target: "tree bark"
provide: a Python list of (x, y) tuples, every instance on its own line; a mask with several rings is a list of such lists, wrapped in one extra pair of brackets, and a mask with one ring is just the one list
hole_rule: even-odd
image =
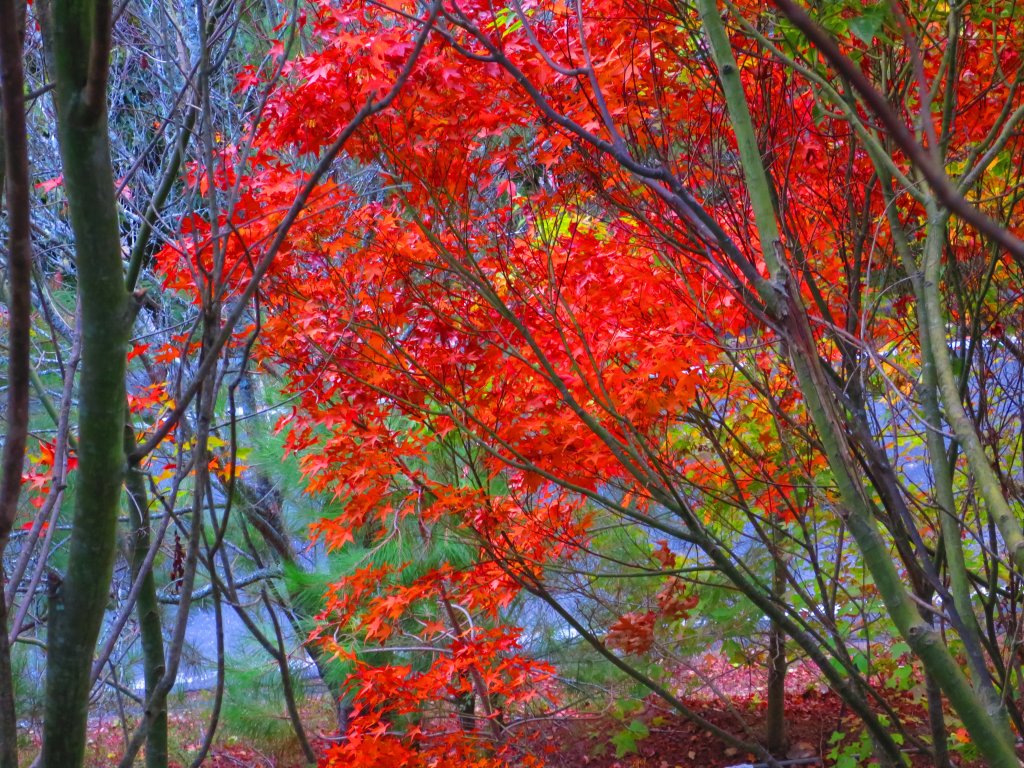
[(82, 358), (79, 391), (78, 479), (66, 572), (61, 583), (51, 578), (51, 608), (49, 625), (45, 712), (41, 764), (43, 768), (73, 768), (82, 764), (85, 746), (92, 657), (107, 604), (116, 548), (116, 531), (125, 463), (123, 443), (126, 355), (129, 320), (128, 294), (124, 284), (118, 217), (108, 136), (106, 90), (110, 46), (111, 6), (103, 0), (50, 0), (40, 4), (52, 74), (65, 188), (73, 233), (82, 329)]
[[(778, 622), (771, 620), (769, 625), (768, 642), (767, 704), (765, 729), (767, 750), (774, 756), (783, 756), (788, 746), (788, 737), (785, 710), (785, 683), (788, 666), (786, 655), (786, 637), (783, 629)], [(781, 603), (784, 596), (786, 581), (785, 564), (782, 559), (782, 554), (777, 550), (772, 553), (773, 559), (772, 590), (774, 599)], [(777, 533), (773, 533), (773, 538), (778, 539)]]
[[(31, 286), (32, 249), (31, 238), (28, 148), (24, 89), (23, 49), (24, 45), (24, 4), (18, 0), (1, 0), (0, 5), (0, 87), (2, 94), (0, 117), (0, 194), (6, 201), (9, 247), (7, 257), (8, 348), (6, 430), (4, 441), (0, 482), (0, 560), (16, 517), (29, 425)], [(17, 768), (17, 718), (8, 633), (8, 604), (0, 591), (0, 768)]]
[[(153, 571), (150, 567), (143, 575), (136, 606), (142, 644), (146, 700), (154, 700), (153, 694), (166, 669), (162, 627)], [(138, 578), (151, 544), (149, 506), (144, 474), (136, 467), (129, 467), (126, 482), (131, 533), (131, 569), (133, 581)], [(164, 702), (159, 702), (147, 735), (145, 760), (147, 768), (168, 768), (168, 732), (167, 709)], [(125, 425), (125, 449), (126, 453), (135, 447), (135, 433), (131, 426)]]

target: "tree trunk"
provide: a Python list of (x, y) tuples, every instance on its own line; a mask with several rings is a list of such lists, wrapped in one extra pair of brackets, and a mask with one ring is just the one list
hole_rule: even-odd
[[(786, 638), (783, 628), (773, 619), (770, 623), (768, 636), (766, 738), (766, 748), (772, 755), (781, 756), (788, 746), (788, 738), (785, 714), (785, 682), (788, 665), (786, 655)], [(777, 524), (772, 529), (772, 597), (779, 605), (783, 602), (786, 589), (786, 564), (784, 560), (784, 554), (779, 547), (781, 536)]]
[(17, 741), (17, 720), (13, 674), (10, 655), (10, 644), (7, 634), (8, 610), (3, 592), (0, 589), (0, 768), (18, 768)]
[(85, 745), (92, 658), (108, 600), (116, 546), (116, 531), (125, 463), (123, 444), (126, 354), (129, 318), (128, 296), (124, 282), (117, 211), (107, 126), (106, 85), (110, 44), (111, 5), (100, 0), (49, 0), (39, 4), (47, 34), (47, 48), (53, 80), (65, 188), (75, 242), (75, 254), (82, 333), (82, 358), (79, 391), (78, 483), (71, 529), (67, 569), (62, 582), (52, 578), (44, 727), (41, 760), (42, 768), (74, 768), (82, 764)]
[[(6, 277), (10, 287), (7, 297), (8, 320), (7, 343), (8, 350), (6, 423), (0, 480), (0, 563), (16, 518), (29, 424), (29, 407), (32, 243), (31, 236), (28, 153), (23, 67), (24, 27), (24, 3), (17, 0), (0, 0), (0, 87), (3, 91), (0, 118), (0, 197), (6, 201), (9, 242)], [(17, 718), (8, 629), (8, 609), (0, 577), (0, 768), (17, 768)]]
[[(151, 567), (143, 576), (136, 606), (142, 644), (146, 700), (153, 700), (153, 694), (166, 670), (162, 627), (153, 572)], [(136, 580), (151, 545), (149, 509), (144, 474), (135, 466), (128, 469), (126, 481), (130, 524), (132, 535), (131, 562), (132, 580)], [(168, 735), (167, 710), (165, 704), (155, 713), (147, 735), (145, 762), (147, 768), (168, 768)], [(129, 424), (125, 426), (125, 451), (129, 451), (135, 447), (135, 432)]]

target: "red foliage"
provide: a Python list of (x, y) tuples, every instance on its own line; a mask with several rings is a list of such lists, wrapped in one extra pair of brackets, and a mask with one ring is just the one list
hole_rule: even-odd
[[(328, 766), (500, 765), (519, 749), (502, 716), (554, 698), (550, 668), (522, 651), (520, 630), (502, 624), (502, 613), (523, 587), (541, 583), (545, 565), (578, 557), (593, 537), (587, 504), (617, 492), (620, 512), (651, 507), (678, 482), (726, 496), (735, 493), (787, 520), (804, 513), (796, 488), (825, 465), (816, 451), (795, 455), (780, 442), (781, 418), (805, 425), (784, 361), (767, 342), (745, 380), (724, 362), (722, 347), (765, 338), (765, 319), (750, 299), (751, 282), (766, 274), (715, 73), (702, 53), (697, 17), (668, 1), (597, 4), (578, 18), (574, 5), (552, 0), (502, 9), (482, 0), (452, 4), (411, 68), (408, 82), (384, 114), (360, 127), (346, 146), (349, 162), (377, 176), (360, 187), (359, 176), (320, 182), (267, 276), (262, 354), (286, 365), (301, 416), (281, 422), (314, 491), (342, 499), (344, 513), (313, 528), (332, 548), (413, 535), (427, 548), (436, 534), (472, 542), (475, 557), (408, 577), (403, 565), (369, 566), (343, 576), (327, 599), (318, 641), (356, 665), (348, 682), (358, 711), (349, 740), (332, 751)], [(285, 63), (286, 82), (269, 101), (235, 210), (215, 224), (232, 230), (224, 260), (215, 264), (209, 222), (198, 216), (182, 223), (182, 238), (159, 255), (168, 286), (203, 294), (214, 281), (241, 290), (306, 178), (287, 157), (322, 152), (367, 102), (388, 90), (409, 60), (424, 14), (418, 5), (323, 1), (306, 8), (306, 25), (320, 48)], [(822, 112), (815, 85), (736, 32), (740, 71), (756, 118), (768, 170), (777, 183), (785, 244), (802, 268), (798, 280), (818, 325), (881, 347), (903, 343), (908, 330), (900, 312), (863, 318), (850, 300), (867, 275), (898, 263), (885, 224), (886, 201), (869, 156), (843, 117)], [(997, 121), (1006, 84), (995, 73), (1020, 66), (1012, 56), (968, 33), (961, 38), (973, 74), (959, 96), (950, 157), (959, 157)], [(608, 628), (607, 643), (627, 653), (643, 653), (653, 644), (656, 619), (684, 619), (700, 602), (673, 578), (657, 596), (658, 612), (628, 612)], [(725, 401), (739, 430), (729, 468), (714, 451), (679, 451), (680, 428), (701, 404)], [(714, 216), (723, 238), (741, 244), (751, 270), (741, 275), (680, 209), (683, 192)], [(372, 665), (348, 648), (353, 637), (364, 643), (421, 648), (416, 664)], [(220, 173), (190, 179), (200, 188), (235, 184), (237, 149), (224, 146)], [(479, 726), (467, 729), (449, 702), (470, 697), (484, 708)], [(899, 199), (896, 214), (912, 232), (923, 211), (914, 200)], [(840, 360), (843, 334), (821, 333), (820, 355)], [(879, 222), (870, 248), (856, 239), (862, 219)], [(943, 51), (924, 49), (925, 72), (935, 73)], [(865, 43), (849, 33), (841, 40), (847, 51), (863, 55)], [(675, 567), (666, 543), (653, 556), (665, 570)], [(755, 25), (767, 12), (757, 3), (743, 4)], [(978, 246), (963, 234), (964, 263)], [(437, 456), (446, 451), (457, 457), (439, 470)], [(1001, 19), (1002, 35), (1014, 33), (1016, 22)], [(238, 87), (248, 87), (258, 75), (247, 70)], [(898, 291), (871, 300), (899, 303)], [(909, 172), (898, 153), (894, 168)]]

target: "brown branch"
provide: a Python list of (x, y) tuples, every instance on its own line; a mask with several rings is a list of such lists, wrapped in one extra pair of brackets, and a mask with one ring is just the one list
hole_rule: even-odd
[[(2, 148), (4, 160), (0, 183), (5, 183), (9, 241), (8, 266), (8, 374), (7, 429), (0, 468), (0, 556), (4, 551), (17, 511), (29, 424), (31, 289), (32, 258), (28, 148), (25, 106), (23, 52), (24, 40), (22, 23), (24, 6), (20, 0), (0, 0), (0, 89), (2, 93)], [(14, 696), (14, 679), (7, 633), (8, 607), (0, 588), (0, 764), (5, 768), (16, 768), (18, 762), (16, 710)]]
[(31, 291), (32, 250), (30, 212), (30, 185), (24, 85), (23, 48), (18, 0), (0, 0), (0, 65), (2, 69), (3, 137), (6, 172), (6, 203), (9, 231), (8, 280), (8, 308), (9, 314), (7, 426), (0, 473), (0, 553), (5, 545), (16, 516), (29, 424)]
[(136, 465), (161, 443), (178, 422), (206, 379), (214, 369), (219, 360), (219, 354), (231, 337), (234, 329), (258, 289), (261, 280), (268, 270), (314, 190), (346, 143), (365, 120), (387, 108), (395, 99), (408, 80), (440, 12), (441, 0), (434, 0), (428, 16), (416, 40), (414, 48), (390, 90), (379, 100), (368, 100), (341, 132), (332, 145), (328, 148), (293, 202), (277, 230), (275, 238), (254, 269), (252, 278), (238, 299), (190, 384), (178, 400), (176, 407), (145, 443), (128, 456), (129, 465)]

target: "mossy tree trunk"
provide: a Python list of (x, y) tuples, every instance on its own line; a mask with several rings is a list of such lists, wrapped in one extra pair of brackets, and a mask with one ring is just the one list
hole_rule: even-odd
[[(23, 61), (25, 5), (19, 0), (0, 0), (0, 86), (3, 98), (0, 113), (0, 197), (6, 201), (8, 236), (6, 289), (8, 319), (7, 344), (8, 349), (6, 426), (0, 474), (0, 560), (17, 514), (29, 421), (31, 286), (32, 247), (31, 240), (29, 178)], [(17, 719), (14, 695), (14, 683), (8, 636), (8, 605), (0, 588), (0, 768), (17, 768)]]
[[(153, 571), (151, 567), (143, 575), (136, 607), (142, 646), (146, 699), (150, 700), (166, 669), (162, 626)], [(131, 535), (130, 548), (132, 580), (138, 579), (151, 545), (151, 533), (148, 495), (146, 491), (145, 476), (139, 468), (133, 466), (128, 469), (126, 480), (127, 498)], [(166, 706), (162, 706), (154, 714), (147, 736), (145, 759), (146, 768), (166, 768), (168, 764), (168, 727)], [(125, 450), (132, 450), (135, 445), (135, 432), (129, 424), (125, 426)]]
[(74, 237), (82, 345), (79, 387), (78, 438), (79, 475), (72, 523), (67, 567), (61, 583), (51, 582), (45, 712), (41, 765), (45, 768), (73, 768), (82, 764), (85, 746), (91, 663), (108, 600), (116, 546), (116, 530), (125, 465), (124, 426), (126, 350), (130, 320), (128, 294), (125, 285), (114, 182), (108, 137), (106, 96), (111, 26), (111, 5), (103, 0), (48, 0), (40, 5), (54, 90), (65, 189)]

